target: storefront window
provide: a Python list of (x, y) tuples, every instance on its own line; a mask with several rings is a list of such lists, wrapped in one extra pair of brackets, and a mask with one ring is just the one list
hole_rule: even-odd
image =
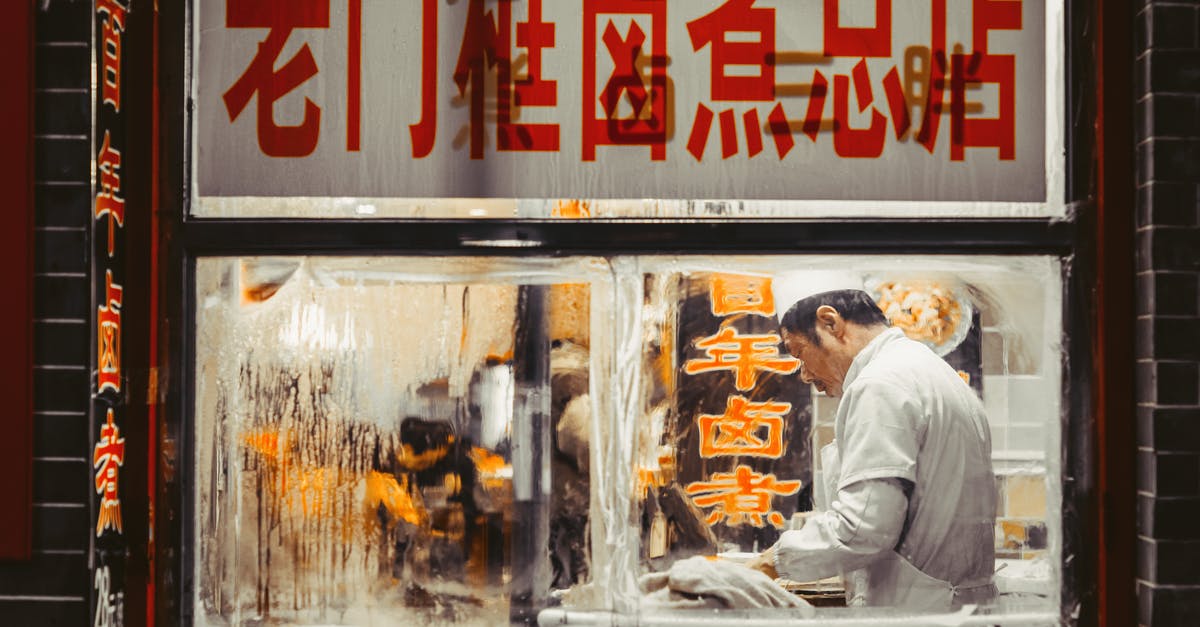
[[(1079, 425), (1080, 402), (1066, 409), (1064, 300), (1077, 239), (1066, 192), (1064, 5), (1054, 0), (873, 2), (869, 0), (422, 0), (270, 0), (252, 3), (195, 1), (190, 6), (187, 196), (182, 211), (183, 261), (196, 298), (185, 360), (194, 373), (182, 403), (191, 414), (194, 525), (189, 602), (199, 624), (689, 624), (832, 624), (928, 624), (906, 610), (858, 607), (851, 572), (774, 580), (787, 609), (722, 600), (719, 594), (664, 588), (665, 574), (679, 563), (751, 563), (792, 530), (806, 529), (841, 497), (830, 449), (838, 447), (849, 405), (812, 376), (781, 317), (800, 297), (792, 287), (830, 282), (862, 292), (885, 316), (891, 338), (916, 340), (970, 410), (980, 453), (971, 457), (971, 488), (980, 504), (975, 527), (996, 592), (934, 612), (956, 625), (1059, 624), (1074, 596), (1063, 510), (1072, 477), (1064, 473), (1064, 425)], [(928, 480), (961, 478), (928, 465), (894, 483), (909, 504), (941, 495)], [(279, 219), (279, 237), (264, 245), (243, 231), (259, 219)]]
[[(212, 624), (282, 621), (287, 624), (494, 623), (548, 604), (552, 592), (590, 581), (589, 472), (590, 388), (605, 382), (593, 376), (591, 289), (608, 281), (604, 262), (582, 259), (563, 262), (427, 259), (215, 258), (198, 262), (196, 426), (198, 615)], [(612, 334), (602, 321), (594, 330), (606, 341)]]
[(983, 401), (991, 444), (997, 599), (961, 611), (963, 624), (1057, 624), (1062, 584), (1062, 268), (1055, 258), (971, 256), (790, 256), (495, 258), (459, 257), (208, 257), (196, 261), (195, 419), (195, 615), (201, 624), (396, 624), (493, 624), (516, 618), (586, 623), (616, 612), (647, 624), (684, 618), (725, 625), (738, 618), (860, 623), (879, 612), (846, 607), (842, 573), (817, 581), (779, 581), (814, 610), (697, 611), (649, 606), (638, 578), (694, 555), (743, 562), (813, 515), (814, 506), (828, 501), (818, 451), (832, 440), (838, 401), (799, 380), (796, 361), (779, 341), (780, 281), (818, 283), (832, 272), (861, 284), (897, 327), (941, 356)]

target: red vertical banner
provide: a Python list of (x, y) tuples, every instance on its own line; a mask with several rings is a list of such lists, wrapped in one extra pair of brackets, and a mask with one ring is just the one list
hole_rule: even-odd
[(17, 285), (5, 307), (0, 308), (0, 321), (13, 337), (0, 363), (0, 372), (7, 408), (0, 417), (0, 426), (6, 435), (0, 439), (0, 472), (6, 487), (5, 513), (0, 518), (0, 560), (27, 559), (31, 556), (33, 373), (33, 226), (34, 222), (32, 153), (33, 149), (33, 1), (25, 0), (12, 3), (0, 31), (0, 55), (11, 65), (7, 69), (10, 88), (5, 98), (0, 99), (0, 119), (5, 119), (11, 141), (22, 147), (27, 158), (16, 158), (0, 171), (0, 181), (9, 193), (9, 225), (0, 236), (0, 265)]

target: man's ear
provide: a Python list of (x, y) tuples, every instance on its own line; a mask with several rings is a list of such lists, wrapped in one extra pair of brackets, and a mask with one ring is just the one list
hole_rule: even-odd
[(835, 337), (840, 339), (845, 334), (845, 322), (836, 309), (828, 305), (822, 305), (815, 311), (816, 327), (822, 327)]

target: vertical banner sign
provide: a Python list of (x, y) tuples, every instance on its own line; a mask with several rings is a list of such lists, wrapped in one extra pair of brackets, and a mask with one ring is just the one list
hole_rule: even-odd
[(567, 0), (207, 0), (197, 3), (197, 192), (200, 199), (222, 197), (732, 198), (749, 199), (1045, 202), (1046, 198), (1046, 0)]
[(92, 231), (92, 304), (94, 315), (94, 342), (91, 417), (93, 500), (90, 534), (92, 538), (93, 626), (123, 625), (128, 542), (124, 534), (121, 481), (126, 452), (123, 430), (127, 411), (126, 373), (122, 372), (122, 304), (125, 299), (125, 193), (130, 183), (123, 180), (122, 162), (127, 129), (122, 108), (122, 45), (129, 9), (128, 0), (95, 0), (94, 29), (95, 78), (94, 163), (94, 197)]
[(688, 279), (687, 298), (681, 311), (685, 360), (682, 365), (678, 409), (686, 434), (680, 456), (697, 463), (680, 463), (680, 478), (692, 503), (706, 515), (704, 520), (722, 542), (736, 542), (746, 551), (772, 544), (802, 501), (799, 494), (811, 479), (807, 472), (808, 398), (796, 375), (801, 362), (783, 352), (769, 277), (717, 273)]

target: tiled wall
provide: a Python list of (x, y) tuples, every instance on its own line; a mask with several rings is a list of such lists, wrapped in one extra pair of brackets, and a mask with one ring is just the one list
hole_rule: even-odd
[(1145, 625), (1200, 625), (1200, 502), (1200, 213), (1200, 6), (1195, 2), (1137, 2), (1135, 19), (1137, 168), (1137, 279), (1136, 388), (1138, 435), (1138, 554), (1137, 585), (1140, 624)]
[(88, 309), (89, 287), (87, 238), (90, 221), (90, 106), (89, 102), (91, 1), (49, 0), (37, 2), (35, 43), (35, 188), (34, 365), (33, 556), (29, 562), (0, 563), (0, 625), (82, 625), (88, 623), (90, 585), (88, 568), (89, 490), (91, 471), (88, 426)]

